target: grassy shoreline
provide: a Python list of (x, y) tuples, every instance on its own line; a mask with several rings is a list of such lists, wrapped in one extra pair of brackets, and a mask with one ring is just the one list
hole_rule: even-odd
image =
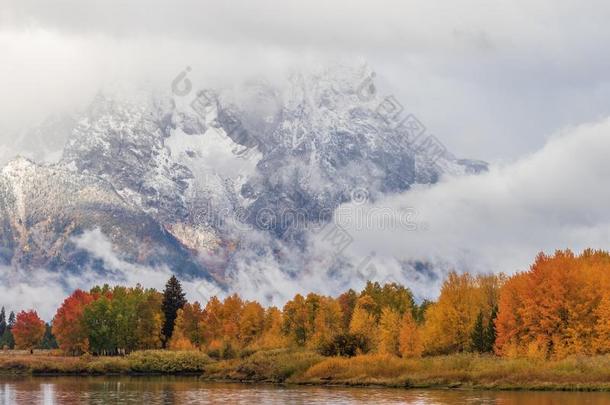
[(378, 355), (369, 355), (346, 358), (323, 357), (312, 351), (280, 349), (256, 352), (245, 357), (227, 360), (214, 360), (201, 352), (148, 351), (136, 352), (124, 357), (98, 357), (86, 356), (76, 357), (56, 356), (45, 353), (33, 354), (0, 354), (0, 375), (82, 375), (194, 375), (204, 380), (218, 382), (255, 383), (369, 387), (466, 389), (511, 390), (610, 391), (610, 356), (576, 357), (555, 361), (520, 359), (506, 359), (483, 355), (465, 354), (408, 359)]

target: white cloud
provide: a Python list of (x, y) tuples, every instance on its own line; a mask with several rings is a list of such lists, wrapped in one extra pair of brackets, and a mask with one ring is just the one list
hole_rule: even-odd
[[(87, 291), (96, 285), (116, 285), (133, 286), (139, 284), (146, 288), (153, 288), (162, 291), (167, 281), (173, 274), (168, 267), (150, 267), (126, 262), (116, 254), (109, 239), (97, 228), (86, 232), (74, 239), (74, 243), (80, 248), (88, 252), (97, 259), (102, 260), (107, 271), (102, 274), (85, 267), (77, 274), (50, 271), (45, 269), (33, 269), (29, 271), (0, 267), (0, 305), (16, 312), (22, 310), (35, 309), (44, 320), (50, 321), (65, 298), (76, 289), (81, 289)], [(223, 296), (223, 292), (203, 280), (193, 279), (182, 279), (182, 285), (188, 300), (204, 302), (209, 296), (211, 292)]]
[[(339, 58), (365, 58), (378, 73), (382, 93), (394, 95), (457, 155), (497, 161), (488, 175), (446, 180), (432, 187), (422, 187), (377, 203), (376, 207), (414, 207), (428, 230), (350, 230), (355, 240), (349, 251), (357, 268), (373, 249), (380, 279), (399, 272), (394, 256), (416, 258), (463, 269), (512, 272), (526, 267), (538, 251), (560, 248), (608, 247), (609, 234), (607, 153), (610, 149), (609, 121), (577, 127), (548, 140), (548, 135), (561, 128), (597, 120), (610, 114), (610, 55), (604, 51), (610, 40), (610, 3), (601, 0), (556, 2), (548, 0), (493, 2), (470, 0), (442, 4), (428, 1), (256, 1), (215, 2), (87, 1), (66, 0), (44, 3), (28, 0), (9, 0), (0, 10), (0, 162), (19, 151), (13, 133), (44, 118), (49, 114), (83, 108), (99, 89), (117, 81), (168, 87), (171, 81), (185, 66), (192, 66), (191, 78), (196, 86), (225, 86), (249, 76), (264, 74), (273, 78), (289, 67)], [(248, 295), (259, 274), (265, 274), (283, 294), (314, 289), (327, 293), (362, 282), (346, 274), (328, 276), (329, 260), (322, 254), (312, 260), (301, 278), (294, 280), (279, 272), (274, 260), (261, 259), (252, 273), (237, 272), (234, 287)], [(66, 289), (105, 281), (87, 273), (65, 285), (53, 274), (42, 271), (32, 276), (2, 270), (7, 282), (2, 292), (7, 301), (42, 307), (49, 315)], [(111, 279), (134, 283), (143, 280), (160, 289), (170, 270), (141, 268), (117, 259), (101, 235), (87, 235), (80, 241), (117, 270)], [(438, 286), (420, 276), (409, 279), (421, 295), (434, 295)], [(193, 299), (198, 285), (188, 285)], [(62, 136), (52, 140), (61, 148)]]
[(558, 3), (548, 0), (497, 2), (466, 0), (442, 4), (425, 1), (315, 1), (301, 2), (275, 0), (222, 2), (198, 1), (159, 2), (138, 0), (129, 2), (63, 0), (47, 4), (29, 0), (9, 0), (0, 12), (0, 46), (2, 53), (0, 67), (0, 107), (3, 112), (0, 124), (0, 142), (8, 146), (15, 130), (42, 120), (48, 113), (84, 107), (98, 89), (116, 80), (156, 84), (165, 88), (176, 74), (190, 64), (200, 83), (217, 85), (264, 72), (273, 77), (286, 66), (299, 66), (312, 60), (363, 57), (372, 64), (388, 93), (392, 93), (457, 155), (493, 160), (513, 160), (521, 154), (540, 148), (549, 134), (565, 126), (594, 120), (610, 114), (610, 57), (603, 51), (610, 40), (610, 4), (601, 0), (583, 3), (575, 0)]
[[(537, 253), (543, 251), (550, 253), (557, 249), (570, 248), (577, 251), (587, 248), (609, 249), (610, 245), (610, 189), (605, 186), (610, 176), (610, 164), (607, 158), (610, 147), (610, 118), (597, 123), (584, 125), (566, 131), (554, 137), (539, 151), (512, 164), (492, 167), (488, 174), (446, 179), (435, 185), (417, 187), (408, 192), (379, 201), (372, 208), (389, 208), (396, 212), (405, 207), (414, 207), (418, 213), (416, 221), (427, 225), (424, 230), (410, 231), (400, 226), (358, 230), (352, 225), (346, 227), (355, 240), (349, 251), (354, 257), (361, 257), (374, 250), (379, 260), (408, 259), (435, 263), (445, 269), (451, 268), (476, 272), (514, 272), (527, 269)], [(429, 283), (418, 287), (420, 295), (435, 296), (439, 284)]]

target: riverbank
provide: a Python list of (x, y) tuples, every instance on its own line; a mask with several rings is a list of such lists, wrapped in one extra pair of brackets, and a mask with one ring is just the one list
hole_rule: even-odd
[(0, 353), (0, 373), (5, 374), (58, 375), (93, 375), (116, 374), (201, 374), (205, 368), (212, 360), (204, 353), (197, 351), (176, 351), (151, 350), (132, 353), (126, 356), (93, 356), (89, 355), (77, 356), (61, 356), (50, 352), (30, 354), (18, 353)]
[(202, 352), (156, 351), (136, 352), (124, 357), (99, 357), (85, 356), (77, 357), (55, 356), (48, 354), (0, 354), (0, 374), (65, 375), (156, 374), (195, 374), (208, 381), (258, 382), (311, 385), (375, 386), (414, 388), (457, 388), (470, 389), (610, 391), (610, 356), (576, 357), (555, 361), (523, 359), (505, 359), (492, 356), (464, 354), (407, 359), (378, 355), (368, 355), (349, 358), (325, 358), (312, 351), (280, 349), (269, 351), (260, 351), (241, 358), (226, 360), (213, 360)]

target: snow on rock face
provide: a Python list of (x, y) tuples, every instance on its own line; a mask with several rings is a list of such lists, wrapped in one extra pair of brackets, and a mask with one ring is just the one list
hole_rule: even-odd
[[(57, 267), (67, 266), (75, 256), (69, 241), (73, 234), (98, 226), (120, 252), (135, 261), (166, 264), (193, 272), (206, 272), (196, 257), (218, 255), (227, 260), (221, 266), (229, 272), (237, 253), (253, 261), (271, 251), (280, 262), (290, 255), (276, 253), (296, 248), (306, 257), (308, 230), (290, 221), (261, 221), (260, 213), (298, 212), (306, 222), (328, 222), (335, 208), (353, 198), (356, 191), (370, 200), (409, 189), (413, 185), (434, 183), (443, 175), (464, 175), (487, 170), (484, 162), (457, 159), (443, 149), (432, 159), (419, 145), (405, 141), (411, 138), (409, 130), (385, 119), (379, 112), (384, 99), (376, 91), (371, 70), (365, 66), (321, 68), (310, 72), (293, 72), (280, 86), (256, 79), (230, 89), (206, 90), (202, 108), (194, 109), (189, 99), (143, 91), (134, 94), (100, 93), (85, 112), (74, 119), (60, 163), (42, 167), (21, 158), (10, 163), (0, 174), (0, 240), (5, 247), (0, 252), (0, 259), (12, 264), (57, 263)], [(32, 229), (38, 229), (39, 246), (53, 247), (26, 257), (26, 249), (31, 249)], [(295, 269), (303, 265), (295, 262), (285, 266)]]
[(194, 261), (179, 242), (169, 234), (150, 216), (125, 201), (108, 182), (98, 177), (71, 172), (60, 165), (41, 166), (19, 157), (6, 165), (0, 174), (0, 239), (3, 249), (0, 255), (1, 264), (22, 268), (36, 268), (59, 269), (77, 272), (89, 268), (102, 271), (105, 267), (88, 252), (77, 248), (74, 243), (74, 238), (86, 231), (99, 228), (111, 241), (118, 256), (132, 262), (153, 266), (169, 262), (179, 265), (185, 273), (206, 275), (205, 269)]
[(181, 197), (182, 192), (187, 189), (192, 176), (188, 169), (174, 162), (164, 144), (169, 124), (168, 112), (154, 100), (141, 95), (137, 100), (111, 99), (101, 94), (96, 97), (87, 114), (78, 122), (64, 150), (62, 163), (82, 173), (101, 177), (110, 182), (122, 196), (137, 206), (166, 220), (171, 220), (186, 216), (185, 204)]

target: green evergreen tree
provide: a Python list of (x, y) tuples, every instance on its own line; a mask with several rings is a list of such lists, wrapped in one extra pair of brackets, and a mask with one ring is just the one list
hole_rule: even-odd
[(424, 299), (419, 305), (415, 305), (412, 315), (416, 322), (420, 325), (424, 323), (426, 310), (433, 304), (433, 301), (427, 300), (429, 299)]
[(473, 329), (471, 335), (471, 348), (473, 351), (481, 353), (486, 351), (486, 331), (483, 324), (483, 316), (482, 312), (479, 312)]
[(16, 320), (15, 312), (11, 311), (8, 320), (8, 329), (12, 329), (15, 324)]
[(15, 345), (14, 337), (12, 333), (12, 329), (15, 323), (16, 319), (15, 315), (13, 311), (11, 311), (4, 332), (0, 337), (0, 348), (14, 349)]
[(40, 349), (46, 349), (48, 350), (53, 349), (57, 349), (58, 345), (55, 337), (52, 333), (52, 328), (50, 324), (46, 322), (45, 329), (45, 333), (41, 342), (39, 346)]
[(7, 326), (6, 319), (5, 309), (3, 306), (0, 311), (0, 338), (4, 333), (5, 331)]
[(186, 303), (185, 294), (178, 279), (173, 275), (167, 282), (163, 295), (162, 309), (165, 316), (165, 319), (163, 327), (163, 347), (165, 348), (172, 336), (177, 315), (177, 311), (183, 307)]
[(497, 316), (497, 306), (494, 306), (491, 313), (487, 326), (485, 330), (485, 341), (484, 339), (485, 344), (484, 346), (485, 352), (492, 352), (495, 344), (496, 339), (496, 335), (495, 320)]
[(7, 327), (5, 330), (4, 334), (0, 337), (0, 348), (2, 349), (6, 348), (10, 349), (14, 349), (15, 344), (13, 335), (10, 329)]

